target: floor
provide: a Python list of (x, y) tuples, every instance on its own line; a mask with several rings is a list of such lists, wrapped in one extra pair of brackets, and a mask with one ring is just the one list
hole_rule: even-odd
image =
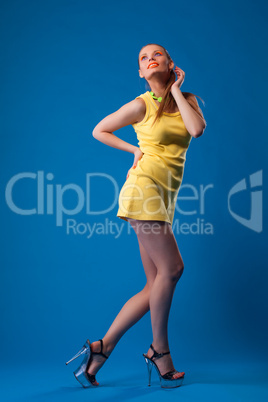
[(268, 365), (254, 363), (239, 365), (235, 364), (217, 366), (210, 364), (191, 364), (188, 369), (185, 368), (185, 378), (182, 386), (174, 389), (164, 389), (159, 386), (157, 373), (153, 369), (152, 378), (152, 386), (148, 386), (148, 377), (146, 365), (139, 367), (113, 367), (112, 373), (110, 368), (105, 370), (105, 365), (96, 376), (100, 385), (97, 387), (85, 389), (78, 383), (73, 374), (77, 364), (71, 365), (54, 363), (49, 366), (41, 366), (35, 365), (19, 367), (16, 363), (16, 370), (11, 367), (0, 368), (1, 388), (1, 401), (5, 402), (14, 401), (36, 401), (40, 402), (47, 401), (62, 401), (66, 402), (99, 401), (145, 401), (162, 402), (164, 397), (165, 402), (177, 400), (191, 402), (203, 401), (208, 402), (239, 402), (268, 402)]

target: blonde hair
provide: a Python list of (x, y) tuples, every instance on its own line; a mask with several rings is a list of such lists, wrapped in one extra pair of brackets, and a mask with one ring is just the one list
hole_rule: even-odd
[[(159, 119), (162, 114), (165, 110), (172, 110), (178, 106), (171, 92), (171, 87), (176, 80), (176, 74), (172, 68), (170, 72), (170, 77), (166, 83), (166, 87), (159, 107), (154, 121), (152, 125), (154, 125), (157, 119)], [(199, 107), (198, 103), (195, 97), (196, 96), (204, 103), (203, 99), (196, 95), (192, 93), (188, 92), (182, 92), (183, 96), (198, 114), (204, 119), (203, 113)], [(168, 51), (161, 45), (154, 43), (150, 43), (143, 46), (140, 51), (145, 47), (149, 45), (157, 45), (163, 49), (169, 61), (172, 61), (171, 57)], [(138, 56), (138, 65), (140, 69), (140, 60)]]

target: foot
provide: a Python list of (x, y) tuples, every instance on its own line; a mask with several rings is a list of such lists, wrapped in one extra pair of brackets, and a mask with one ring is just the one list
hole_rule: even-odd
[[(175, 370), (172, 360), (171, 356), (172, 355), (168, 354), (158, 358), (153, 358), (153, 361), (157, 366), (159, 370), (161, 375), (165, 375), (167, 372)], [(184, 376), (185, 372), (176, 372), (172, 377), (172, 379), (176, 379), (180, 378)], [(152, 349), (150, 347), (146, 355), (150, 358), (152, 357), (154, 353)], [(161, 353), (166, 352), (159, 349), (153, 345), (154, 349), (159, 353)]]
[[(96, 374), (103, 365), (107, 359), (104, 356), (100, 355), (102, 354), (98, 355), (93, 354), (91, 358), (91, 361), (87, 370), (88, 374), (96, 375)], [(92, 343), (91, 344), (91, 352), (101, 352), (101, 343), (100, 341), (96, 341)], [(112, 351), (107, 349), (107, 347), (103, 341), (103, 349), (102, 351), (108, 358)], [(98, 385), (100, 384), (96, 381), (92, 383), (94, 384), (92, 385)]]

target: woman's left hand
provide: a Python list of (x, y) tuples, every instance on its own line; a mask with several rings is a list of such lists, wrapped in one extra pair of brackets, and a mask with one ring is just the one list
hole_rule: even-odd
[(184, 80), (185, 76), (185, 72), (183, 70), (176, 66), (174, 70), (177, 76), (177, 80), (174, 83), (171, 88), (171, 92), (173, 88), (173, 87), (177, 87), (180, 88)]

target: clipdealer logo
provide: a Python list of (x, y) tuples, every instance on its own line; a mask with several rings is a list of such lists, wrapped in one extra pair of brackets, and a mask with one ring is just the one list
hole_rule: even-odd
[[(249, 188), (248, 190), (246, 180), (245, 178), (240, 181), (233, 186), (229, 192), (228, 197), (228, 209), (231, 215), (236, 220), (241, 224), (250, 229), (258, 233), (262, 232), (263, 228), (263, 191), (261, 188), (263, 183), (262, 179), (263, 179), (262, 169), (249, 176)], [(251, 203), (250, 218), (248, 219), (245, 218), (232, 211), (230, 205), (230, 200), (233, 196), (240, 192), (245, 192), (246, 197), (250, 196)]]
[[(7, 206), (15, 213), (21, 215), (55, 215), (56, 219), (56, 226), (63, 226), (63, 217), (68, 215), (71, 216), (79, 214), (86, 204), (86, 213), (89, 215), (98, 215), (105, 214), (113, 210), (118, 204), (119, 187), (116, 181), (113, 177), (105, 173), (86, 173), (86, 194), (81, 187), (73, 183), (65, 185), (51, 183), (54, 178), (52, 173), (44, 174), (44, 170), (36, 173), (30, 172), (24, 172), (14, 175), (8, 182), (6, 186), (5, 195)], [(259, 233), (262, 231), (263, 227), (262, 223), (263, 217), (262, 188), (262, 169), (249, 176), (250, 191), (248, 191), (246, 179), (241, 180), (232, 187), (228, 194), (228, 210), (231, 216), (238, 222), (249, 229)], [(115, 188), (113, 201), (107, 209), (99, 211), (92, 211), (90, 207), (90, 179), (97, 176), (110, 180)], [(16, 185), (21, 181), (26, 180), (32, 180), (36, 190), (36, 207), (29, 209), (22, 208), (14, 202), (13, 192)], [(245, 192), (246, 197), (250, 196), (251, 204), (250, 218), (247, 219), (232, 211), (230, 204), (230, 199), (240, 192)], [(206, 186), (201, 185), (199, 191), (193, 186), (185, 184), (180, 187), (189, 187), (193, 193), (192, 197), (178, 196), (178, 200), (198, 201), (200, 205), (199, 214), (204, 215), (205, 192), (210, 188), (215, 187), (211, 184)], [(64, 198), (67, 191), (76, 194), (77, 202), (75, 207), (72, 209), (64, 207)], [(90, 226), (90, 223), (78, 223), (73, 219), (67, 219), (67, 223), (68, 229), (74, 228), (75, 224), (80, 227), (78, 234), (84, 234), (82, 227)], [(195, 215), (199, 212), (196, 210), (186, 212), (181, 210), (176, 204), (176, 209), (183, 215)], [(213, 226), (208, 222), (200, 221), (203, 226), (207, 225), (207, 234), (213, 234)], [(183, 225), (188, 225), (185, 221), (180, 228), (180, 232), (184, 234), (191, 234), (193, 231), (187, 227), (183, 232)], [(94, 223), (94, 227), (101, 224), (102, 223)], [(92, 228), (88, 228), (89, 232), (92, 234)], [(198, 221), (195, 225), (200, 225), (198, 217)], [(201, 234), (206, 233), (203, 229)]]

